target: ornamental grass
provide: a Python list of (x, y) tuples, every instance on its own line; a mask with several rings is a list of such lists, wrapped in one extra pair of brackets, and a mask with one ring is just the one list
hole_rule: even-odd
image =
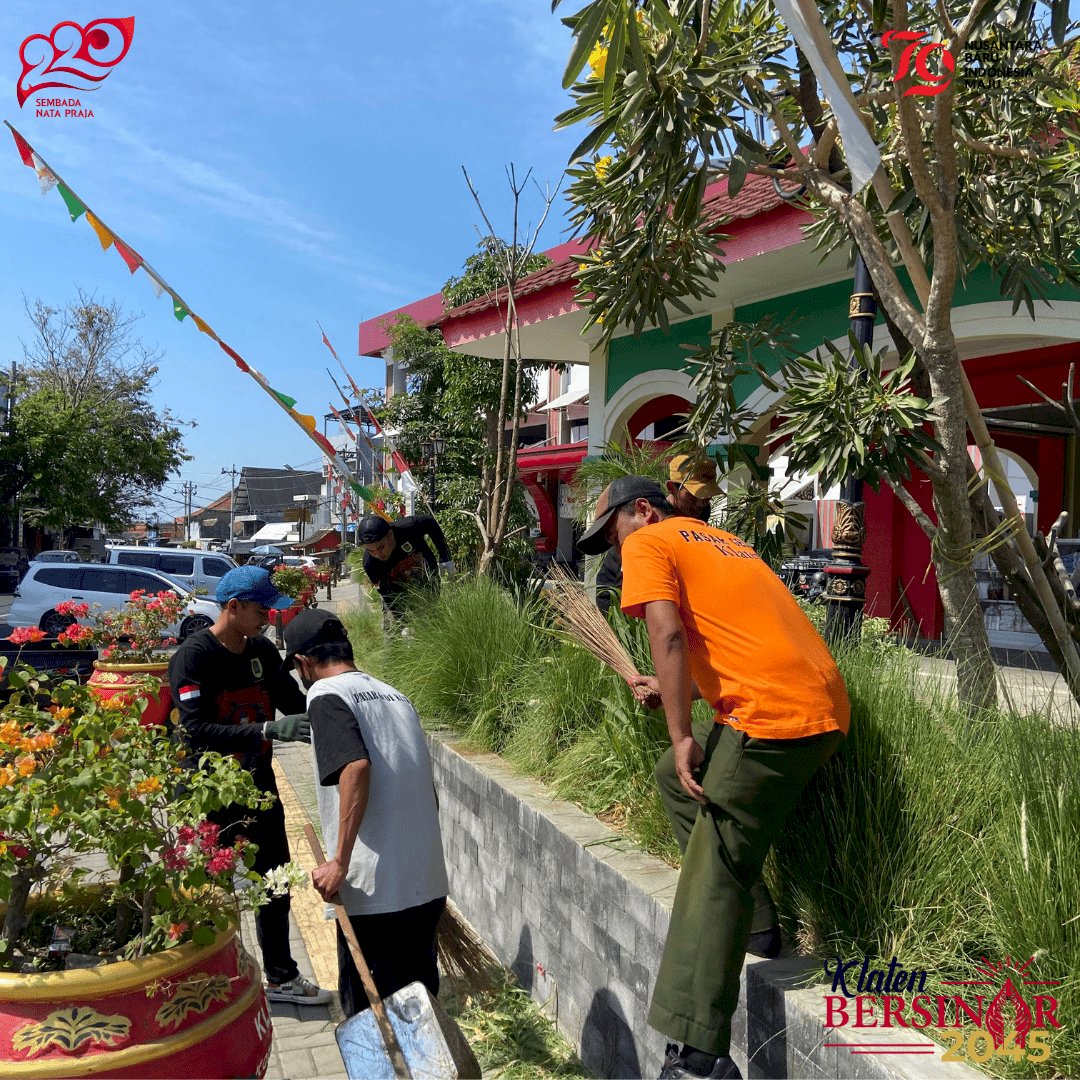
[[(994, 712), (974, 722), (918, 669), (918, 658), (883, 633), (882, 620), (869, 620), (861, 641), (837, 653), (852, 702), (852, 731), (842, 748), (805, 791), (765, 869), (789, 944), (814, 957), (898, 957), (906, 969), (926, 968), (934, 980), (971, 979), (978, 960), (1035, 959), (1037, 978), (1066, 981), (1055, 989), (1064, 1028), (1053, 1035), (1051, 1060), (1044, 1066), (995, 1057), (983, 1068), (996, 1075), (1080, 1076), (1079, 996), (1073, 976), (1080, 966), (1080, 730), (1043, 716)], [(370, 668), (410, 696), (427, 722), (466, 735), (475, 747), (502, 752), (515, 766), (550, 783), (556, 793), (606, 820), (648, 850), (677, 865), (679, 854), (655, 789), (653, 767), (668, 743), (662, 713), (642, 710), (621, 678), (564, 635), (546, 630), (543, 610), (484, 580), (457, 582), (411, 613), (408, 637), (387, 635), (378, 649), (367, 626), (364, 641)], [(613, 612), (612, 627), (643, 674), (651, 672), (643, 624)], [(708, 706), (696, 703), (695, 720), (708, 715)]]

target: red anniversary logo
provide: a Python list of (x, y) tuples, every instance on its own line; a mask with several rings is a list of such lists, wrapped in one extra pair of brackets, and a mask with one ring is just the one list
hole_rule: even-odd
[(20, 49), (22, 71), (17, 86), (17, 96), (21, 107), (32, 94), (47, 88), (69, 88), (81, 91), (96, 90), (128, 53), (134, 34), (134, 17), (98, 19), (81, 26), (69, 20), (58, 24), (49, 35), (35, 34), (25, 38)]
[[(898, 82), (910, 74), (922, 81), (905, 89), (902, 96), (933, 96), (941, 93), (950, 84), (955, 67), (955, 59), (942, 42), (922, 42), (927, 33), (907, 30), (888, 30), (882, 36), (882, 44), (887, 47), (893, 41), (910, 43), (902, 51), (894, 81)], [(938, 74), (929, 69), (928, 62), (935, 53), (939, 53), (942, 71)]]

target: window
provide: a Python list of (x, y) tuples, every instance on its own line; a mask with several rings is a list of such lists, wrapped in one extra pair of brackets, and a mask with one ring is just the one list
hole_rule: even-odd
[(125, 582), (124, 588), (118, 591), (131, 592), (141, 590), (155, 594), (169, 589), (168, 584), (156, 576), (136, 571), (128, 571), (119, 576), (123, 578)]
[(50, 567), (39, 571), (33, 580), (45, 585), (74, 590), (79, 588), (82, 570), (63, 567)]
[(103, 593), (120, 593), (125, 592), (125, 580), (128, 575), (123, 571), (88, 567), (83, 570), (82, 587), (83, 591), (87, 591)]
[(171, 554), (158, 554), (158, 568), (166, 573), (183, 576), (191, 576), (194, 572), (194, 556)]
[(146, 552), (122, 552), (117, 553), (117, 563), (123, 565), (128, 565), (143, 566), (153, 568), (157, 568), (159, 557), (157, 553), (148, 551)]
[(203, 559), (203, 575), (209, 577), (223, 577), (232, 567), (222, 559), (212, 558)]

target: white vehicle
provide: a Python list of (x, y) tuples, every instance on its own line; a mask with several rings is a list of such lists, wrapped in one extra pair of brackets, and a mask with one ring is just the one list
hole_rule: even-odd
[[(123, 608), (133, 591), (142, 590), (153, 593), (168, 591), (185, 594), (189, 591), (182, 583), (156, 571), (136, 567), (128, 568), (103, 564), (33, 563), (16, 590), (8, 618), (9, 627), (36, 627), (54, 637), (75, 621), (91, 624), (91, 617), (79, 620), (60, 614), (55, 607), (64, 600), (90, 604), (92, 616), (94, 604), (106, 609)], [(195, 597), (190, 601), (180, 622), (165, 629), (164, 635), (182, 640), (216, 621), (221, 607), (214, 601)]]
[(318, 559), (308, 556), (299, 556), (289, 555), (275, 556), (271, 555), (259, 559), (257, 565), (270, 569), (278, 566), (297, 567), (319, 569), (321, 565)]
[(107, 550), (105, 561), (109, 564), (152, 569), (169, 576), (180, 582), (190, 591), (213, 598), (220, 578), (237, 565), (228, 555), (185, 548), (161, 548), (134, 546), (115, 546)]

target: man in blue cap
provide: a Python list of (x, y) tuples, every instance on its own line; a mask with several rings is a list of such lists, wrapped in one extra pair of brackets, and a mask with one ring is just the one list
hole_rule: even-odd
[[(262, 634), (272, 611), (291, 607), (294, 601), (277, 591), (267, 570), (250, 564), (230, 570), (219, 581), (215, 596), (222, 610), (215, 624), (188, 637), (173, 654), (169, 667), (169, 680), (180, 733), (184, 737), (192, 768), (203, 752), (235, 753), (251, 773), (258, 789), (274, 796), (273, 805), (261, 811), (233, 804), (209, 815), (230, 844), (241, 834), (259, 846), (253, 868), (261, 874), (290, 861), (284, 814), (272, 766), (272, 740), (311, 742), (303, 692), (283, 665), (276, 647)], [(276, 897), (258, 909), (255, 918), (269, 1000), (308, 1004), (326, 1004), (332, 995), (300, 975), (289, 946), (289, 896)], [(275, 720), (276, 709), (287, 715)]]

